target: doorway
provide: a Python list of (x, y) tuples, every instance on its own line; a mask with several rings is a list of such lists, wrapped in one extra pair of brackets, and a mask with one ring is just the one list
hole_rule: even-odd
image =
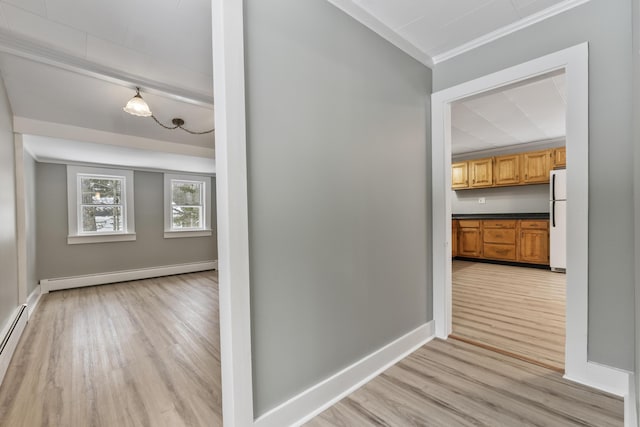
[[(564, 227), (558, 207), (566, 201), (550, 202), (550, 194), (560, 195), (561, 177), (566, 171), (565, 149), (566, 121), (566, 76), (562, 69), (451, 102), (452, 224), (452, 331), (450, 337), (564, 373), (566, 283), (564, 274), (550, 272), (566, 268), (559, 253), (564, 247)], [(552, 178), (556, 192), (550, 192)]]
[(567, 111), (566, 134), (567, 162), (572, 165), (567, 174), (567, 189), (574, 199), (567, 205), (568, 216), (575, 219), (567, 226), (567, 278), (565, 362), (565, 376), (570, 379), (584, 380), (588, 376), (587, 345), (588, 223), (587, 213), (588, 209), (588, 45), (584, 43), (432, 94), (432, 163), (433, 228), (434, 314), (436, 336), (445, 339), (452, 333), (452, 270), (451, 251), (452, 247), (451, 218), (451, 104), (455, 101), (501, 87), (560, 70), (565, 70), (567, 81)]

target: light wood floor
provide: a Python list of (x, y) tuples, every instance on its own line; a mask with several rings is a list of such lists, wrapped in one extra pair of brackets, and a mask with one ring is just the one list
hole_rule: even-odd
[(115, 427), (138, 426), (168, 427), (191, 426), (222, 426), (219, 345), (219, 323), (217, 277), (214, 272), (205, 272), (56, 292), (46, 295), (28, 325), (0, 390), (0, 426), (22, 427), (79, 427), (92, 426)]
[(499, 349), (531, 360), (560, 371), (564, 370), (566, 275), (540, 269), (489, 264), (454, 260), (452, 277), (453, 325), (453, 334), (457, 337)]
[(464, 426), (504, 426), (509, 427), (532, 426), (587, 426), (602, 427), (623, 425), (623, 401), (619, 398), (591, 390), (586, 387), (564, 380), (560, 373), (466, 343), (450, 339), (432, 341), (306, 424), (307, 427), (320, 427), (385, 426), (394, 427), (417, 426), (451, 427)]

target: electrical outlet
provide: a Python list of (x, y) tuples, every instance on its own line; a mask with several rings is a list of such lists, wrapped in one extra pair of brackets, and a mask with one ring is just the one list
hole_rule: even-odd
[(486, 200), (485, 197), (481, 197), (478, 199), (478, 203), (481, 204), (486, 204)]

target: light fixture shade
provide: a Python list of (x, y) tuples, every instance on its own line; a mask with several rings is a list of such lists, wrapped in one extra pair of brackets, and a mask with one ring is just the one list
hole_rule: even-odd
[(136, 95), (128, 101), (126, 105), (123, 109), (126, 112), (132, 115), (143, 117), (149, 117), (153, 115), (147, 103), (143, 99), (139, 93), (138, 89)]

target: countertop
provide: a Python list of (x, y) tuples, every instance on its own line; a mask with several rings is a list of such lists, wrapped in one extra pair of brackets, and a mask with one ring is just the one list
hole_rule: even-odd
[(549, 213), (489, 213), (487, 214), (452, 214), (452, 219), (549, 219)]

